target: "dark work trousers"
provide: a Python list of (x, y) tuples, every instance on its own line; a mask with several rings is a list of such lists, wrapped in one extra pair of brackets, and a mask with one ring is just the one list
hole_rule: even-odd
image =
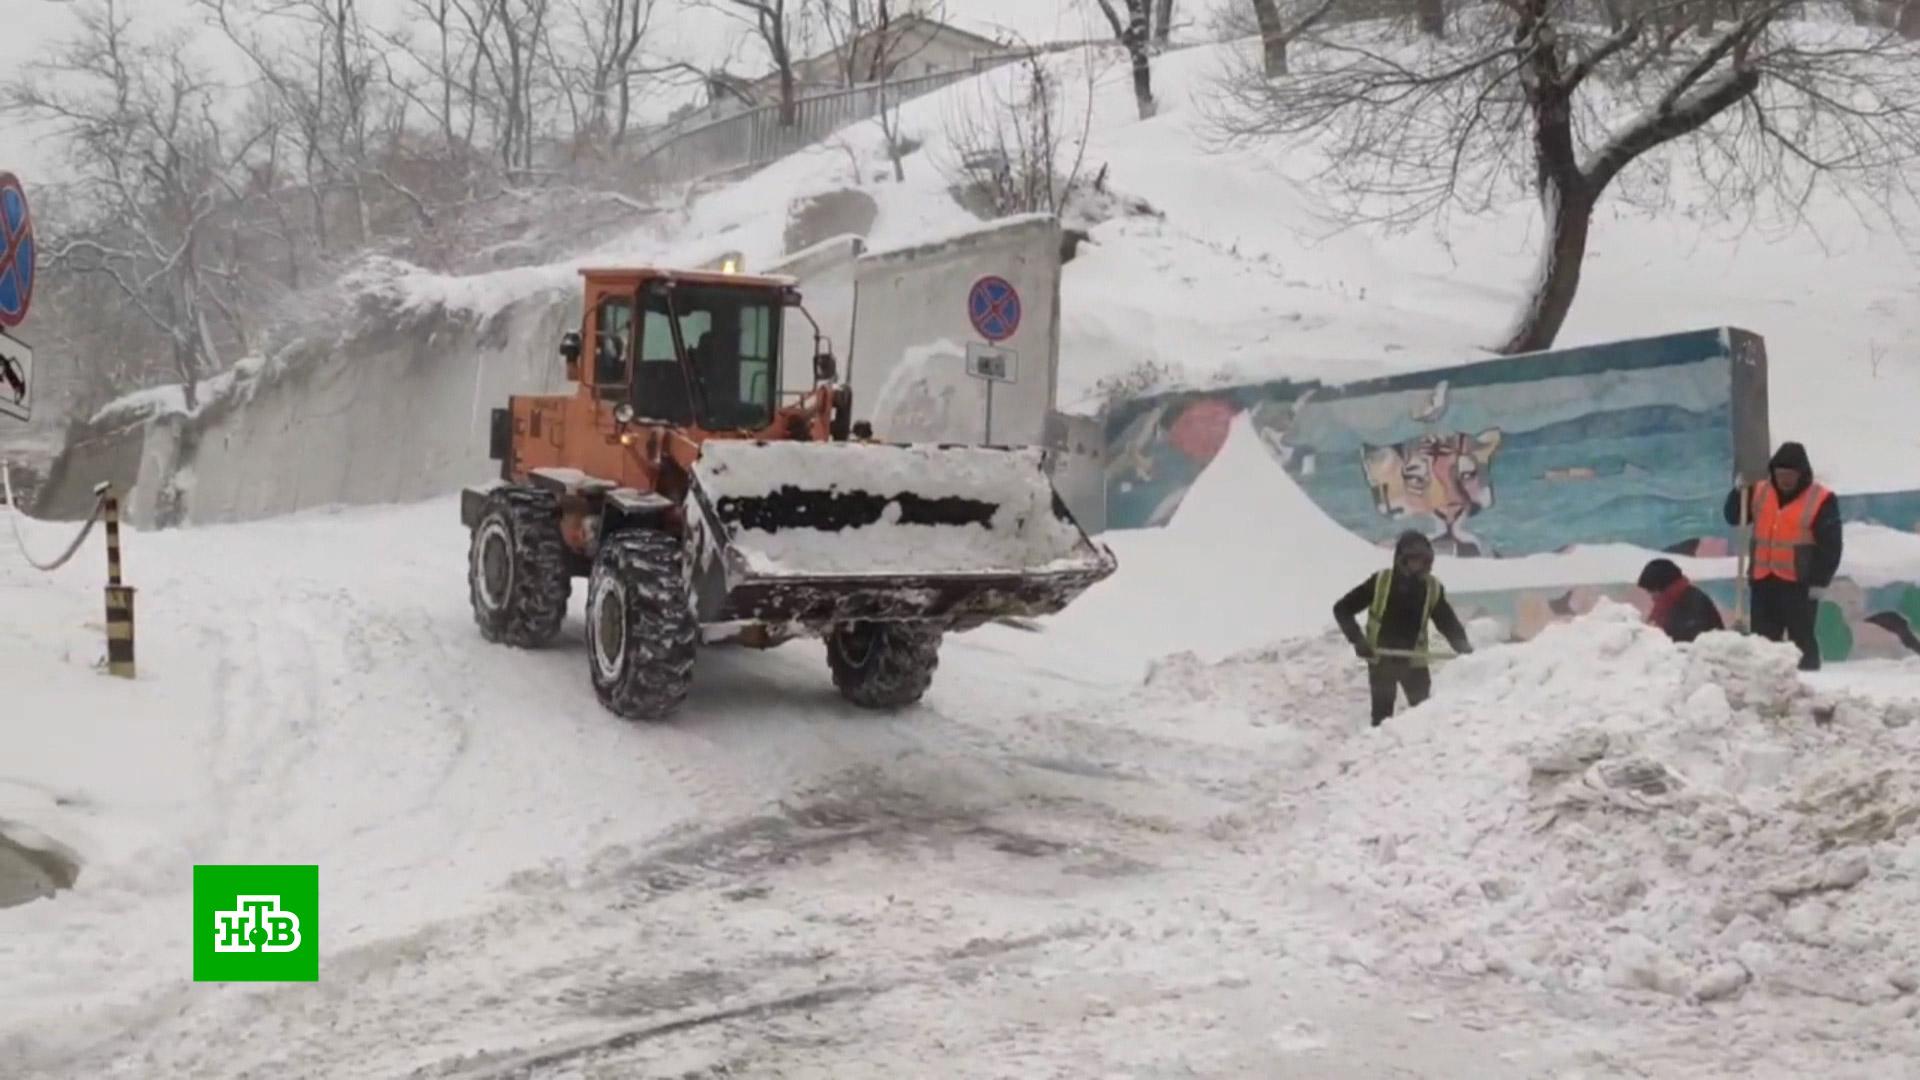
[(1394, 713), (1397, 690), (1404, 689), (1410, 707), (1419, 705), (1429, 696), (1431, 689), (1430, 669), (1398, 659), (1377, 659), (1369, 665), (1369, 682), (1372, 706), (1372, 725), (1376, 727)]
[(1817, 606), (1805, 585), (1769, 577), (1753, 580), (1751, 584), (1752, 630), (1757, 634), (1773, 641), (1789, 640), (1801, 651), (1800, 669), (1806, 671), (1820, 670), (1821, 660), (1815, 630)]

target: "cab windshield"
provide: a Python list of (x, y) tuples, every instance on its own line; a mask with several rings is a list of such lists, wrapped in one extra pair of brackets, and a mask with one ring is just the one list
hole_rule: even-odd
[(667, 296), (647, 294), (635, 373), (633, 403), (638, 415), (681, 425), (694, 420), (694, 402), (705, 403), (697, 425), (706, 430), (753, 430), (766, 427), (773, 419), (777, 382), (774, 356), (780, 328), (778, 298), (762, 290), (723, 286), (682, 284), (672, 291), (672, 309), (700, 395), (690, 399), (675, 349)]

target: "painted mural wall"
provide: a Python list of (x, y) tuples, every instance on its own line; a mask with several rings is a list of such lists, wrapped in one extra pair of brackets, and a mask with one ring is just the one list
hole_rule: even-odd
[[(1245, 412), (1281, 465), (1332, 519), (1382, 547), (1408, 527), (1425, 532), (1443, 553), (1464, 557), (1512, 557), (1555, 552), (1580, 544), (1620, 543), (1703, 558), (1731, 554), (1722, 508), (1734, 474), (1762, 475), (1770, 452), (1764, 342), (1751, 332), (1723, 328), (1514, 357), (1340, 385), (1285, 380), (1155, 396), (1127, 402), (1106, 416), (1106, 527), (1153, 528), (1171, 520), (1186, 492), (1219, 451), (1235, 418)], [(1828, 591), (1817, 622), (1824, 657), (1835, 660), (1920, 654), (1920, 584), (1860, 585), (1843, 577)], [(1647, 610), (1646, 596), (1625, 584), (1460, 594), (1462, 612), (1497, 617), (1517, 640), (1589, 609), (1603, 596)], [(1920, 491), (1843, 495), (1844, 519), (1920, 533)], [(1733, 582), (1701, 582), (1731, 623)]]
[(1170, 521), (1186, 491), (1218, 450), (1234, 417), (1244, 411), (1286, 470), (1329, 516), (1362, 537), (1383, 544), (1408, 527), (1424, 531), (1443, 553), (1471, 557), (1517, 556), (1557, 551), (1577, 543), (1619, 542), (1706, 555), (1725, 542), (1720, 510), (1737, 458), (1765, 457), (1764, 348), (1759, 338), (1738, 330), (1710, 330), (1465, 365), (1342, 385), (1285, 381), (1132, 401), (1108, 417), (1108, 527), (1152, 527)]

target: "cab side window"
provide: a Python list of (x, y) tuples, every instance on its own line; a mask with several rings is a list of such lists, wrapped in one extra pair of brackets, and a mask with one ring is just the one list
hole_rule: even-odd
[(765, 305), (747, 305), (740, 309), (739, 384), (736, 390), (738, 401), (751, 413), (770, 408), (773, 359), (773, 308)]
[(602, 300), (596, 314), (595, 355), (595, 384), (601, 387), (624, 388), (629, 382), (627, 366), (629, 356), (633, 318), (632, 302), (626, 298), (610, 297)]
[(632, 399), (640, 415), (664, 422), (678, 424), (690, 422), (692, 418), (691, 402), (686, 377), (674, 345), (673, 332), (664, 296), (649, 295), (646, 300)]

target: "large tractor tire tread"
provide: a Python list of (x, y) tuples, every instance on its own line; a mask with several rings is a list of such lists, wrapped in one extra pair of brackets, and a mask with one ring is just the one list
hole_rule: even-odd
[(566, 614), (571, 594), (570, 556), (561, 532), (558, 500), (552, 493), (527, 487), (496, 488), (471, 536), (468, 575), (470, 599), (477, 625), (485, 640), (522, 648), (540, 648), (557, 638)]
[(684, 554), (679, 539), (653, 530), (632, 530), (616, 534), (603, 540), (589, 583), (587, 634), (589, 662), (594, 687), (604, 707), (628, 720), (660, 720), (684, 702), (691, 685), (699, 628), (684, 567)]
[(837, 627), (828, 633), (826, 643), (828, 661), (835, 686), (846, 700), (864, 709), (895, 710), (917, 703), (930, 687), (938, 664), (943, 632), (909, 623), (869, 622)]

